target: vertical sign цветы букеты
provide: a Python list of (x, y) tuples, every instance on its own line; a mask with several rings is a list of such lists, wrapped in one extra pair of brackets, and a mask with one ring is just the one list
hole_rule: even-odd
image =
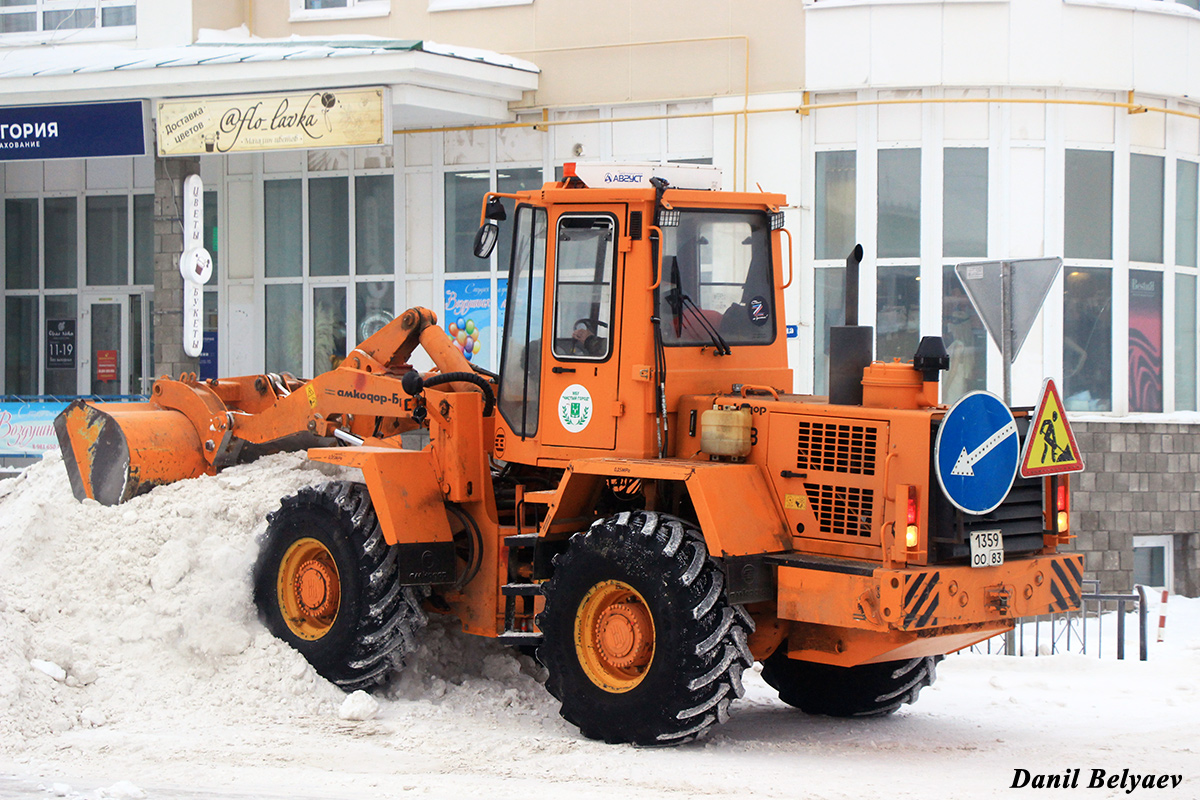
[(212, 275), (212, 259), (202, 242), (204, 211), (203, 204), (204, 188), (200, 175), (189, 175), (184, 183), (183, 223), (184, 227), (184, 249), (180, 259), (180, 270), (184, 285), (183, 332), (183, 349), (189, 357), (199, 357), (203, 349), (202, 313), (203, 309), (203, 287)]

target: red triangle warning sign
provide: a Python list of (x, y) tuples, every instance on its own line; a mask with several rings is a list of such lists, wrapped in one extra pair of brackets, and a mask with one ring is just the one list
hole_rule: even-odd
[(1035, 477), (1083, 471), (1084, 466), (1082, 457), (1065, 414), (1060, 396), (1052, 379), (1046, 379), (1036, 417), (1028, 431), (1020, 464), (1021, 477)]

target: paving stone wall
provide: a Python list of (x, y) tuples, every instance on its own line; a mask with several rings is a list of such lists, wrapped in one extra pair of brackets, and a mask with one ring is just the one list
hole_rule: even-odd
[(1174, 592), (1188, 596), (1200, 596), (1200, 494), (1196, 477), (1200, 472), (1200, 425), (1170, 423), (1072, 422), (1072, 428), (1085, 462), (1085, 471), (1072, 479), (1073, 528), (1077, 538), (1069, 549), (1084, 553), (1086, 577), (1100, 579), (1102, 591), (1130, 591), (1133, 585), (1133, 536), (1170, 534), (1174, 540)]

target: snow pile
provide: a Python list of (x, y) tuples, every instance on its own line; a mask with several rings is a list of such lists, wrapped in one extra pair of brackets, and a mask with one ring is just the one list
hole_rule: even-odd
[[(967, 654), (949, 656), (939, 665), (939, 680), (913, 705), (888, 718), (840, 720), (805, 716), (783, 705), (755, 671), (745, 673), (747, 696), (731, 707), (731, 719), (698, 745), (642, 750), (585, 740), (557, 715), (558, 705), (541, 686), (542, 669), (493, 641), (463, 635), (452, 619), (433, 615), (408, 666), (382, 693), (348, 695), (321, 679), (296, 652), (271, 637), (259, 622), (251, 598), (251, 571), (266, 514), (303, 485), (358, 476), (291, 455), (274, 456), (209, 477), (167, 486), (113, 509), (73, 500), (60, 458), (53, 456), (0, 485), (0, 797), (65, 797), (74, 800), (233, 798), (520, 798), (568, 791), (574, 800), (746, 797), (994, 798), (1010, 790), (1019, 769), (1046, 777), (1079, 768), (1085, 785), (1094, 771), (1183, 776), (1179, 791), (1150, 793), (1151, 797), (1200, 797), (1195, 721), (1200, 715), (1200, 600), (1171, 597), (1164, 644), (1151, 643), (1148, 663), (1070, 654), (1024, 658)], [(1083, 792), (1098, 799), (1129, 796), (1118, 788)]]
[[(259, 622), (252, 600), (251, 573), (266, 515), (300, 487), (333, 479), (353, 479), (357, 474), (306, 460), (302, 454), (281, 454), (205, 477), (158, 488), (118, 507), (74, 500), (60, 456), (53, 455), (0, 486), (0, 753), (21, 751), (44, 736), (155, 720), (155, 727), (176, 725), (196, 731), (217, 730), (246, 719), (294, 720), (317, 715), (364, 721), (379, 713), (376, 699), (352, 699), (317, 675), (300, 655), (271, 636)], [(434, 624), (412, 667), (395, 687), (394, 696), (417, 700), (439, 699), (454, 688), (460, 707), (501, 708), (517, 704), (540, 706), (542, 691), (511, 654), (493, 643), (456, 633), (450, 626)]]

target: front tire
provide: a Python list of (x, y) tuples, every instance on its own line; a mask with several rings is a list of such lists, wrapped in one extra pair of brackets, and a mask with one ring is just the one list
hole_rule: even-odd
[(365, 486), (347, 481), (306, 488), (282, 501), (280, 509), (269, 516), (254, 576), (256, 606), (270, 632), (299, 651), (320, 674), (347, 691), (374, 688), (385, 681), (389, 672), (403, 665), (403, 658), (416, 649), (418, 632), (426, 623), (420, 590), (398, 584), (395, 551), (384, 539)]
[(545, 639), (537, 655), (548, 671), (547, 688), (562, 703), (561, 714), (588, 738), (641, 745), (677, 744), (700, 737), (713, 725), (727, 719), (729, 702), (743, 695), (741, 672), (754, 663), (746, 642), (754, 624), (745, 610), (726, 601), (723, 570), (708, 554), (701, 532), (681, 519), (651, 512), (623, 512), (573, 536), (566, 551), (555, 559), (555, 574), (543, 587), (546, 607), (537, 620)]
[(896, 712), (903, 704), (915, 702), (921, 689), (933, 683), (936, 677), (935, 669), (939, 656), (845, 667), (795, 660), (788, 657), (785, 647), (781, 647), (763, 662), (762, 678), (779, 692), (780, 699), (808, 714), (838, 717), (857, 717), (885, 716)]

